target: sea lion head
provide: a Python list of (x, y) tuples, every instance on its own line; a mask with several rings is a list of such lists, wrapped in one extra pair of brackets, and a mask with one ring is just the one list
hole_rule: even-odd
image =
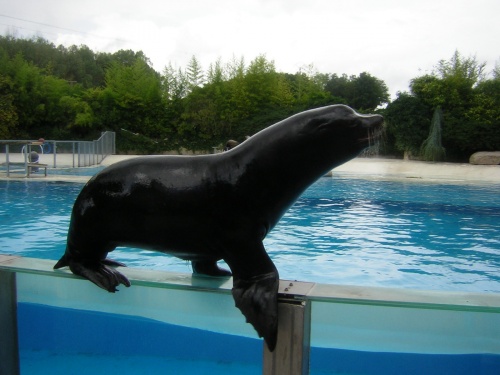
[(349, 159), (356, 156), (366, 148), (376, 142), (383, 128), (383, 117), (379, 115), (366, 115), (358, 113), (346, 105), (332, 105), (303, 112), (291, 117), (287, 130), (288, 136), (296, 141), (296, 150), (306, 149), (310, 151), (312, 147), (317, 158), (336, 159)]
[(351, 108), (345, 105), (333, 105), (303, 112), (310, 115), (305, 118), (306, 122), (299, 131), (304, 135), (320, 139), (324, 138), (331, 142), (332, 141), (340, 145), (346, 141), (362, 149), (368, 146), (373, 139), (377, 138), (383, 123), (383, 117), (379, 115), (369, 115), (359, 114)]

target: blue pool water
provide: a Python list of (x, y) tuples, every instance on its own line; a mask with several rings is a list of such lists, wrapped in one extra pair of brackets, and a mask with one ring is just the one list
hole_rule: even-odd
[(92, 176), (105, 168), (103, 167), (79, 167), (75, 168), (66, 168), (48, 169), (48, 174), (51, 175), (55, 175), (84, 176)]
[[(281, 278), (325, 283), (426, 289), (492, 292), (500, 292), (500, 186), (495, 184), (481, 185), (438, 184), (415, 181), (381, 181), (334, 178), (322, 178), (305, 192), (265, 240), (265, 246), (278, 268)], [(72, 205), (83, 184), (77, 183), (46, 182), (0, 182), (0, 253), (47, 259), (57, 259), (63, 254)], [(110, 255), (132, 267), (182, 272), (191, 272), (188, 262), (159, 253), (136, 249), (119, 248)]]
[[(500, 292), (500, 201), (498, 185), (461, 185), (424, 183), (416, 181), (377, 181), (334, 178), (323, 178), (311, 187), (289, 211), (265, 241), (266, 247), (284, 278), (327, 283), (449, 290)], [(136, 374), (262, 374), (262, 341), (254, 338), (235, 336), (177, 326), (137, 317), (55, 307), (22, 302), (18, 307), (21, 365), (22, 375), (95, 374), (105, 373)], [(63, 252), (72, 204), (83, 184), (39, 181), (21, 182), (0, 182), (0, 253), (57, 260)], [(500, 356), (484, 354), (456, 355), (370, 352), (313, 347), (311, 351), (311, 374), (409, 374), (496, 374), (500, 365)], [(112, 253), (112, 257), (135, 267), (183, 272), (191, 272), (188, 264), (175, 258), (138, 249), (121, 248)]]
[[(68, 374), (77, 375), (116, 373), (121, 375), (152, 374), (228, 374), (253, 375), (262, 373), (262, 342), (256, 339), (222, 334), (161, 323), (142, 318), (59, 308), (23, 303), (19, 306), (19, 329), (21, 352), (22, 375), (64, 375)], [(320, 348), (312, 347), (310, 355), (310, 374), (315, 375), (340, 374), (397, 375), (404, 373), (408, 375), (442, 375), (497, 374), (500, 367), (500, 356), (483, 354), (465, 355), (430, 355), (406, 353), (380, 353)]]
[[(104, 166), (95, 166), (91, 167), (82, 167), (70, 168), (72, 167), (55, 168), (47, 167), (47, 174), (53, 176), (92, 176), (105, 168)], [(31, 172), (33, 176), (42, 176), (44, 173), (43, 169), (38, 169), (38, 171), (33, 169)], [(17, 171), (11, 172), (14, 175), (18, 174), (21, 176), (23, 176), (25, 172), (22, 166), (17, 169)], [(6, 166), (0, 166), (0, 171), (6, 173)]]

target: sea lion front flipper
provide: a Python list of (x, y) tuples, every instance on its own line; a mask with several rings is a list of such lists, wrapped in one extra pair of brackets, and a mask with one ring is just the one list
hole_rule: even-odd
[(268, 273), (268, 274), (256, 276), (250, 279), (234, 279), (232, 292), (236, 307), (238, 307), (246, 318), (247, 322), (253, 325), (259, 336), (263, 337), (270, 351), (273, 351), (276, 345), (277, 337), (277, 324), (278, 308), (277, 297), (279, 280), (276, 273)]
[(239, 308), (245, 317), (247, 322), (253, 325), (259, 336), (263, 337), (270, 351), (273, 351), (276, 345), (277, 337), (279, 276), (275, 266), (265, 251), (264, 247), (261, 242), (258, 249), (248, 249), (244, 250), (240, 248), (235, 255), (237, 259), (225, 259), (233, 272), (233, 285), (232, 294), (235, 301), (235, 305)]

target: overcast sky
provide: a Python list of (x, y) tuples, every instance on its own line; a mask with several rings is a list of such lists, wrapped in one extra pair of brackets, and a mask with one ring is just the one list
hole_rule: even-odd
[(168, 63), (183, 69), (194, 54), (205, 70), (220, 57), (224, 64), (234, 57), (244, 57), (247, 64), (261, 53), (274, 62), (278, 71), (294, 73), (303, 67), (312, 64), (318, 72), (356, 75), (365, 71), (386, 82), (392, 97), (398, 91), (407, 91), (410, 79), (431, 71), (440, 59), (448, 60), (457, 49), (464, 57), (475, 56), (478, 61), (487, 63), (486, 71), (491, 71), (500, 60), (500, 0), (494, 0), (277, 0), (68, 0), (0, 0), (0, 25), (3, 36), (7, 33), (27, 37), (39, 35), (58, 45), (85, 44), (95, 51), (112, 52), (122, 49), (142, 50), (160, 73)]

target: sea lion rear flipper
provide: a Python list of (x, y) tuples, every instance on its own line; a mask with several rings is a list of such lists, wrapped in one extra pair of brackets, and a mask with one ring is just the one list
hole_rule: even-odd
[(225, 259), (233, 272), (233, 285), (232, 294), (235, 301), (235, 305), (239, 308), (245, 317), (247, 322), (253, 325), (259, 336), (263, 337), (270, 351), (273, 351), (276, 345), (277, 337), (279, 275), (273, 263), (265, 251), (261, 242), (258, 249), (254, 248), (247, 251), (241, 249), (241, 244), (239, 251), (235, 255), (237, 259)]
[(232, 275), (231, 272), (218, 266), (216, 261), (202, 261), (198, 260), (196, 261), (192, 261), (193, 273), (197, 274), (201, 274), (210, 276), (221, 277), (228, 277)]
[(109, 266), (116, 267), (127, 267), (125, 264), (117, 261), (112, 260), (108, 258), (101, 260), (102, 264)]
[(78, 262), (70, 262), (69, 266), (72, 272), (89, 280), (98, 286), (108, 291), (113, 293), (117, 291), (116, 287), (121, 284), (125, 285), (127, 288), (131, 285), (128, 279), (122, 274), (115, 269), (107, 266), (104, 262), (99, 262), (91, 265)]

